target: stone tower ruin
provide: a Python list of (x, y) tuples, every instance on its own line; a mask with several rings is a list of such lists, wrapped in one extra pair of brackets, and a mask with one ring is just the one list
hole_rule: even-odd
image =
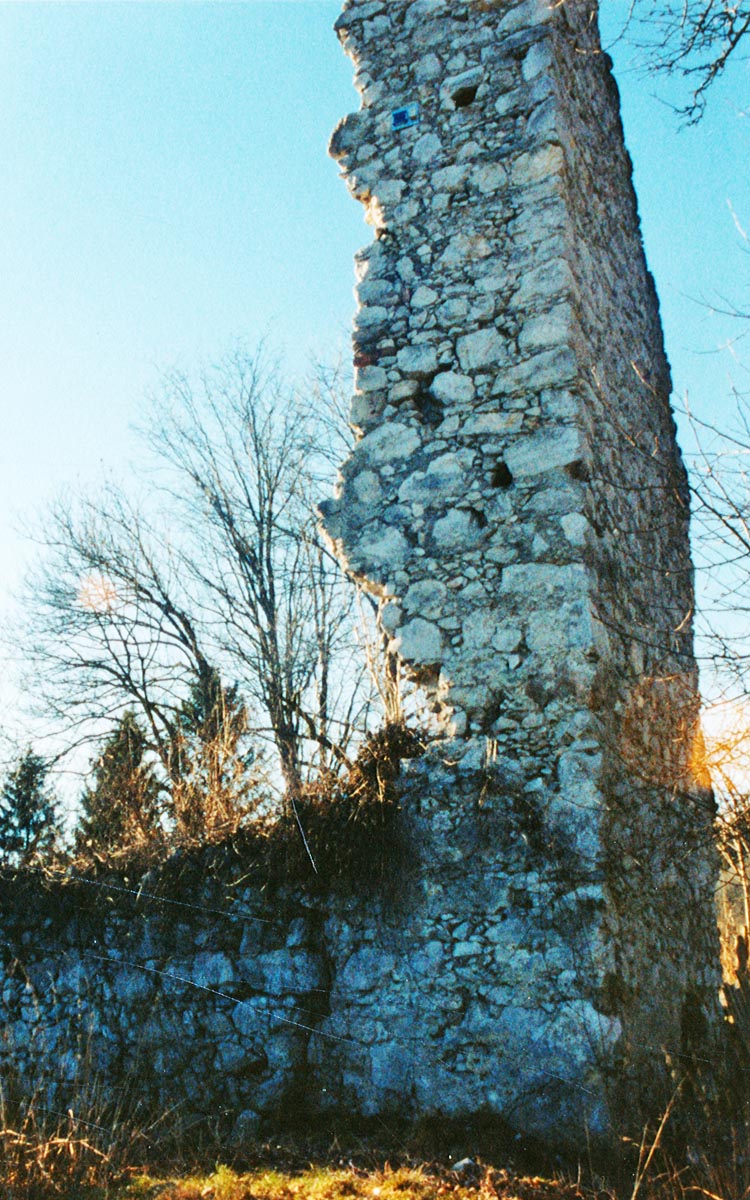
[(85, 1111), (88, 1084), (118, 1103), (133, 1095), (138, 1118), (178, 1111), (187, 1128), (231, 1123), (236, 1144), (291, 1117), (487, 1118), (520, 1132), (583, 1146), (657, 1110), (678, 1079), (710, 1063), (718, 976), (713, 905), (712, 806), (700, 779), (686, 476), (676, 447), (656, 295), (645, 263), (610, 63), (600, 50), (589, 0), (349, 0), (337, 29), (356, 66), (363, 107), (338, 127), (331, 146), (375, 233), (359, 257), (353, 421), (360, 435), (324, 517), (339, 554), (379, 602), (383, 629), (436, 710), (440, 732), (402, 766), (399, 809), (379, 843), (389, 862), (357, 859), (356, 878), (285, 876), (252, 847), (207, 859), (180, 855), (135, 887), (91, 879), (0, 876), (0, 1073), (15, 1096), (56, 1111)]
[(442, 733), (405, 777), (404, 810), (421, 868), (399, 918), (364, 948), (358, 970), (333, 984), (330, 1029), (359, 1038), (361, 1049), (327, 1047), (319, 1067), (334, 1092), (365, 1113), (400, 1105), (418, 1112), (494, 1112), (526, 1130), (607, 1129), (620, 1109), (644, 1095), (656, 1100), (666, 1061), (690, 1063), (709, 1033), (717, 988), (711, 798), (696, 777), (697, 695), (692, 643), (693, 587), (688, 542), (689, 496), (669, 405), (670, 382), (654, 285), (645, 263), (616, 87), (598, 41), (595, 0), (347, 0), (336, 30), (355, 66), (362, 107), (339, 124), (330, 146), (375, 235), (357, 259), (356, 380), (351, 420), (360, 435), (323, 518), (347, 568), (380, 600), (382, 627), (439, 714)]

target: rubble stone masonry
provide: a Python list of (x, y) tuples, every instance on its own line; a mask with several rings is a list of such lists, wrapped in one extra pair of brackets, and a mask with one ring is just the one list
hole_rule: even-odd
[(331, 148), (375, 233), (357, 260), (356, 381), (352, 420), (360, 435), (324, 519), (340, 556), (380, 601), (383, 628), (435, 708), (441, 728), (423, 756), (403, 763), (401, 811), (390, 878), (360, 878), (355, 887), (260, 887), (253, 867), (227, 851), (226, 879), (186, 885), (176, 900), (158, 900), (152, 882), (0, 891), (0, 1072), (7, 1097), (44, 1096), (50, 1109), (79, 1112), (82, 1083), (191, 1120), (230, 1123), (238, 1141), (290, 1114), (346, 1113), (348, 1117), (490, 1117), (516, 1130), (582, 1146), (659, 1107), (671, 1078), (709, 1061), (718, 984), (711, 798), (695, 778), (696, 698), (686, 476), (676, 446), (656, 296), (646, 264), (610, 65), (599, 46), (592, 0), (348, 0), (337, 31), (354, 64), (363, 106), (336, 129)]
[[(450, 1040), (464, 1048), (451, 1067), (466, 1074), (465, 1102), (515, 1111), (536, 1094), (545, 1115), (587, 1105), (580, 1094), (554, 1100), (555, 1081), (585, 1086), (608, 1110), (654, 1088), (667, 1048), (678, 1054), (706, 1032), (716, 988), (711, 797), (695, 783), (696, 674), (692, 651), (693, 586), (688, 540), (689, 496), (669, 403), (670, 384), (653, 281), (647, 269), (610, 62), (599, 46), (594, 0), (349, 0), (336, 28), (354, 63), (362, 107), (339, 124), (330, 146), (353, 195), (363, 204), (375, 237), (358, 256), (353, 422), (360, 435), (324, 521), (343, 562), (381, 601), (381, 624), (442, 719), (444, 757), (460, 783), (448, 784), (440, 771), (418, 783), (435, 799), (433, 818), (450, 845), (461, 846), (466, 938), (446, 991), (471, 996)], [(496, 920), (506, 894), (525, 897), (523, 937), (515, 920), (492, 928), (493, 965), (485, 957), (483, 918)], [(428, 1106), (457, 1088), (446, 1077), (422, 1098)], [(440, 1078), (437, 1054), (420, 1078)]]

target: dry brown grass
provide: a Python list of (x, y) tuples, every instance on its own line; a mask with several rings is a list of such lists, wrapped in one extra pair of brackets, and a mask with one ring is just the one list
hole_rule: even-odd
[(50, 1107), (44, 1079), (40, 1078), (24, 1100), (17, 1099), (24, 1091), (9, 1071), (0, 1077), (0, 1200), (69, 1200), (107, 1196), (111, 1188), (129, 1179), (137, 1168), (153, 1160), (153, 1151), (162, 1127), (170, 1116), (145, 1124), (134, 1120), (125, 1093), (117, 1106), (105, 1100), (106, 1081), (91, 1072), (87, 1048), (81, 1056), (80, 1078), (71, 1090), (75, 1095), (75, 1108), (59, 1111)]
[(130, 1129), (112, 1130), (66, 1117), (51, 1125), (28, 1112), (17, 1129), (6, 1123), (0, 1131), (0, 1200), (203, 1200), (480, 1200), (636, 1200), (748, 1200), (750, 1189), (746, 1137), (736, 1139), (710, 1159), (691, 1153), (678, 1166), (656, 1142), (654, 1133), (642, 1143), (654, 1152), (640, 1153), (629, 1169), (621, 1160), (611, 1172), (575, 1171), (547, 1177), (489, 1166), (478, 1160), (458, 1171), (445, 1163), (420, 1163), (397, 1153), (393, 1166), (382, 1154), (359, 1146), (355, 1162), (342, 1157), (338, 1143), (313, 1164), (302, 1165), (306, 1153), (294, 1144), (257, 1146), (251, 1152), (255, 1166), (242, 1170), (225, 1165), (206, 1169), (205, 1162), (222, 1155), (218, 1144), (203, 1147), (200, 1156), (172, 1141), (169, 1156), (153, 1154), (157, 1144)]
[(95, 1195), (123, 1176), (123, 1163), (129, 1156), (130, 1136), (121, 1145), (118, 1138), (107, 1137), (102, 1139), (100, 1130), (91, 1123), (76, 1121), (72, 1114), (60, 1117), (54, 1122), (47, 1113), (45, 1121), (40, 1121), (31, 1110), (14, 1125), (4, 1123), (0, 1129), (0, 1195), (5, 1200), (51, 1200), (56, 1197)]

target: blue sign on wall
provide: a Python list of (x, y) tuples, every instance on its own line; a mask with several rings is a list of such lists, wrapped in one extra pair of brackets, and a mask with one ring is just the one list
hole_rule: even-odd
[(397, 131), (420, 124), (420, 111), (418, 102), (414, 102), (402, 107), (394, 110), (392, 114), (392, 130)]

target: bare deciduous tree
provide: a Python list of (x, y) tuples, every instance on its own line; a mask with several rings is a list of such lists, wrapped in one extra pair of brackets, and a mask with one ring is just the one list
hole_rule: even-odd
[(101, 721), (114, 722), (130, 707), (138, 711), (173, 788), (184, 774), (179, 752), (181, 708), (192, 687), (218, 669), (222, 677), (237, 680), (248, 705), (247, 732), (274, 746), (285, 793), (291, 803), (311, 771), (349, 762), (349, 744), (366, 728), (372, 700), (364, 655), (359, 664), (355, 650), (356, 596), (318, 534), (315, 503), (330, 486), (330, 460), (342, 456), (333, 439), (341, 437), (335, 382), (320, 375), (306, 405), (259, 356), (239, 352), (194, 379), (184, 373), (171, 373), (154, 403), (147, 434), (158, 468), (145, 507), (111, 484), (94, 498), (58, 502), (49, 513), (40, 538), (47, 554), (26, 589), (27, 635), (24, 640), (46, 709), (72, 727), (101, 733)]
[(692, 94), (680, 111), (691, 122), (698, 120), (704, 112), (709, 88), (724, 70), (731, 59), (736, 58), (750, 31), (750, 0), (631, 0), (628, 18), (628, 36), (645, 52), (647, 65), (650, 69), (684, 77), (690, 84)]
[(351, 649), (356, 598), (318, 535), (315, 501), (319, 498), (330, 436), (317, 419), (260, 359), (239, 352), (195, 381), (180, 373), (167, 379), (149, 435), (153, 449), (174, 471), (174, 481), (165, 483), (201, 550), (191, 558), (190, 567), (223, 653), (233, 664), (259, 710), (266, 714), (288, 795), (297, 795), (311, 761), (329, 763), (331, 756), (346, 761), (346, 751), (367, 700), (363, 669), (352, 669)]
[(51, 506), (36, 537), (45, 551), (27, 579), (23, 599), (23, 628), (21, 640), (25, 662), (26, 691), (72, 742), (100, 736), (102, 721), (112, 724), (129, 708), (135, 707), (145, 722), (151, 743), (164, 767), (168, 767), (178, 708), (190, 680), (209, 669), (202, 641), (203, 633), (185, 591), (182, 557), (122, 490), (109, 483), (96, 497), (63, 498)]
[(693, 544), (697, 570), (698, 638), (704, 695), (709, 699), (704, 721), (706, 731), (705, 764), (718, 801), (717, 842), (726, 877), (737, 885), (742, 899), (745, 930), (750, 929), (750, 648), (747, 619), (750, 608), (750, 411), (744, 399), (738, 394), (734, 429), (721, 430), (689, 414), (697, 449), (692, 471), (693, 513)]

